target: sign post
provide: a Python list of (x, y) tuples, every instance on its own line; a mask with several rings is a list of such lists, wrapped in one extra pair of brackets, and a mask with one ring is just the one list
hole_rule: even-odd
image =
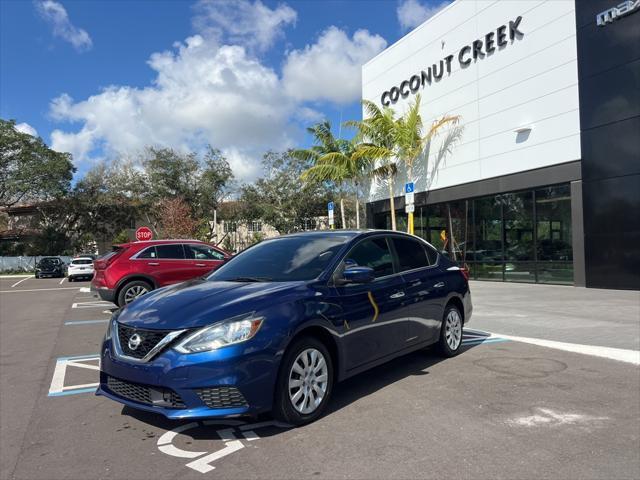
[(328, 211), (329, 223), (330, 229), (334, 230), (334, 202), (329, 202), (328, 205)]
[(137, 241), (145, 241), (152, 240), (153, 238), (153, 233), (151, 229), (148, 227), (144, 226), (138, 228), (135, 233), (135, 237)]
[(414, 235), (414, 213), (415, 209), (414, 200), (414, 182), (407, 182), (404, 187), (405, 195), (405, 210), (408, 215), (407, 230), (408, 233)]

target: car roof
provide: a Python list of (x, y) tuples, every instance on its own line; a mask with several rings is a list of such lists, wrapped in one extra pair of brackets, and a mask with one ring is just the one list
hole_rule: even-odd
[(161, 240), (147, 240), (130, 242), (113, 245), (119, 247), (141, 246), (141, 247), (157, 245), (179, 243), (190, 243), (209, 244), (200, 240), (194, 239), (165, 239)]
[(339, 229), (334, 230), (317, 230), (298, 232), (288, 234), (278, 237), (274, 237), (268, 240), (279, 238), (301, 237), (305, 236), (324, 237), (348, 237), (351, 239), (358, 237), (364, 237), (376, 234), (382, 234), (411, 236), (405, 232), (399, 231), (379, 229), (344, 229), (346, 230)]
[(89, 260), (93, 261), (94, 260), (90, 257), (75, 257), (71, 259), (71, 261), (80, 260)]

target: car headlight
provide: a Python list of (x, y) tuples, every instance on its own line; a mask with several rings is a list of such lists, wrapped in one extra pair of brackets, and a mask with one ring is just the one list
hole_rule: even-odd
[(189, 335), (174, 347), (179, 353), (194, 353), (210, 351), (223, 347), (243, 342), (248, 340), (255, 336), (265, 318), (256, 316), (252, 313), (231, 318), (207, 327), (202, 328)]
[(105, 341), (111, 340), (113, 332), (117, 328), (116, 326), (116, 322), (120, 312), (120, 308), (113, 313), (109, 322), (108, 325), (105, 335), (104, 340)]

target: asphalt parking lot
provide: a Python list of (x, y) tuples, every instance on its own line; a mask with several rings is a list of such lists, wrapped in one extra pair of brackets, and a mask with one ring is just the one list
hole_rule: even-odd
[[(586, 290), (567, 288), (556, 297), (538, 289), (546, 300), (543, 311), (502, 308), (497, 298), (505, 298), (504, 284), (472, 284), (476, 313), (466, 333), (464, 351), (458, 357), (444, 361), (431, 352), (416, 352), (337, 385), (328, 415), (313, 424), (293, 430), (266, 417), (204, 422), (170, 422), (161, 417), (135, 411), (93, 394), (97, 380), (97, 353), (113, 306), (97, 300), (88, 291), (89, 282), (70, 283), (56, 279), (0, 279), (0, 431), (1, 478), (21, 479), (272, 478), (555, 478), (640, 478), (640, 367), (632, 362), (512, 340), (519, 335), (569, 342), (570, 321), (580, 327), (582, 316), (589, 328), (577, 328), (580, 342), (631, 353), (633, 361), (634, 337), (640, 330), (640, 298), (626, 292), (611, 308), (625, 321), (608, 323), (596, 309), (596, 319), (559, 307)], [(632, 339), (619, 343), (609, 329), (617, 329)], [(489, 336), (481, 332), (489, 327), (506, 335)], [(596, 329), (602, 328), (604, 343), (597, 344)], [(517, 285), (510, 295), (524, 295)], [(554, 314), (560, 325), (552, 329)], [(598, 293), (586, 291), (589, 299)], [(539, 286), (528, 285), (529, 293)], [(608, 308), (599, 301), (603, 313)]]

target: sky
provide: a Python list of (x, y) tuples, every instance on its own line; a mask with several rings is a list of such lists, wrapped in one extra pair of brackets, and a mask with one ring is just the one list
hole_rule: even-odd
[(445, 0), (291, 0), (285, 3), (263, 0), (0, 0), (0, 118), (15, 120), (19, 130), (42, 137), (53, 149), (71, 153), (80, 178), (94, 163), (122, 156), (136, 156), (147, 146), (168, 147), (181, 151), (201, 151), (209, 144), (224, 151), (239, 181), (253, 181), (260, 175), (261, 157), (266, 151), (308, 146), (311, 140), (305, 128), (328, 118), (337, 133), (341, 120), (361, 119), (361, 66), (449, 3)]

